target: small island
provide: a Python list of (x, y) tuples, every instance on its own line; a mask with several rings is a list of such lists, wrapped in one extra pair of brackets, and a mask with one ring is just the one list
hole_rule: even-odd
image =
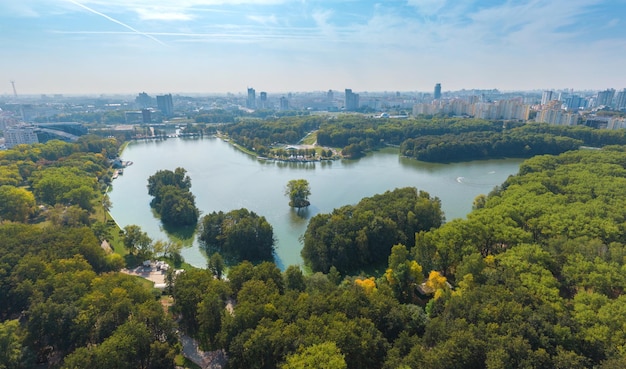
[(287, 184), (285, 191), (285, 195), (289, 197), (289, 206), (292, 207), (297, 208), (298, 210), (304, 207), (308, 207), (310, 204), (308, 197), (311, 193), (309, 184), (307, 180), (303, 179), (296, 180), (290, 180)]
[(195, 196), (190, 192), (191, 184), (191, 179), (186, 173), (186, 169), (178, 167), (175, 171), (165, 170), (158, 171), (148, 179), (148, 193), (154, 197), (150, 205), (160, 216), (163, 224), (174, 226), (194, 226), (198, 223), (199, 211), (195, 204)]

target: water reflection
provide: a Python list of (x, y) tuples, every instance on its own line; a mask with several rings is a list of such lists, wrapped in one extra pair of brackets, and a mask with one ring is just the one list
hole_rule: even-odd
[[(138, 224), (154, 240), (168, 238), (188, 246), (181, 252), (187, 262), (200, 267), (206, 267), (206, 259), (192, 230), (165, 229), (158, 218), (154, 217), (149, 206), (151, 199), (146, 190), (147, 178), (159, 170), (184, 167), (192, 179), (192, 191), (196, 197), (196, 204), (203, 214), (219, 211), (228, 211), (244, 207), (266, 218), (273, 228), (276, 241), (276, 262), (282, 266), (302, 263), (300, 252), (302, 245), (300, 238), (304, 233), (309, 220), (318, 213), (331, 213), (333, 209), (349, 204), (356, 204), (360, 199), (400, 187), (412, 186), (438, 197), (442, 200), (442, 206), (448, 220), (465, 216), (470, 209), (474, 198), (479, 194), (486, 194), (506, 179), (508, 175), (517, 172), (520, 160), (513, 159), (449, 164), (431, 164), (399, 157), (397, 149), (392, 148), (369, 154), (362, 159), (313, 162), (289, 162), (262, 160), (247, 154), (220, 139), (205, 137), (182, 139), (173, 138), (160, 141), (144, 141), (131, 143), (122, 154), (123, 159), (135, 162), (114, 183), (110, 197), (113, 204), (111, 213), (120, 226)], [(311, 186), (310, 206), (299, 210), (288, 208), (284, 190), (288, 180), (305, 178)], [(461, 183), (456, 180), (463, 176)]]
[(168, 237), (172, 242), (181, 243), (185, 247), (192, 247), (193, 243), (196, 233), (196, 226), (174, 226), (162, 224), (161, 229), (166, 233)]
[(292, 208), (290, 210), (290, 221), (295, 224), (306, 224), (311, 216), (312, 211), (310, 210), (310, 206), (308, 207), (298, 209)]

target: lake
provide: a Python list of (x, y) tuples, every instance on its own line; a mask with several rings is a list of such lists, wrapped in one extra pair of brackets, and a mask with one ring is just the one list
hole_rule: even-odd
[[(196, 204), (202, 214), (244, 208), (266, 217), (273, 228), (276, 241), (276, 263), (282, 270), (289, 265), (302, 265), (300, 253), (302, 246), (300, 240), (311, 217), (319, 213), (326, 213), (344, 205), (357, 203), (360, 199), (400, 187), (412, 186), (440, 198), (447, 220), (466, 216), (471, 210), (473, 199), (480, 194), (487, 194), (510, 175), (517, 173), (521, 159), (489, 160), (447, 164), (426, 163), (400, 157), (396, 149), (385, 149), (354, 161), (345, 160), (304, 163), (290, 163), (259, 160), (238, 150), (229, 143), (213, 137), (191, 139), (173, 138), (161, 141), (139, 141), (130, 143), (122, 154), (122, 160), (134, 162), (113, 183), (113, 188), (109, 195), (112, 202), (111, 214), (121, 227), (131, 224), (139, 225), (154, 240), (169, 238), (149, 205), (151, 198), (147, 192), (147, 178), (159, 170), (185, 167), (192, 183), (191, 190), (196, 197)], [(306, 179), (311, 187), (310, 207), (299, 212), (288, 206), (289, 199), (284, 195), (286, 183), (292, 179)], [(196, 237), (186, 237), (182, 254), (187, 262), (198, 267), (206, 267), (206, 258), (199, 248)]]

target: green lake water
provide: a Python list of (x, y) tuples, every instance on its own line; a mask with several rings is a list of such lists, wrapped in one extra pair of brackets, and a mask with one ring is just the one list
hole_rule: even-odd
[[(466, 216), (478, 194), (486, 194), (512, 174), (517, 173), (521, 159), (489, 160), (447, 164), (432, 164), (399, 157), (397, 150), (390, 149), (377, 152), (355, 161), (344, 161), (301, 163), (269, 162), (256, 159), (236, 149), (230, 144), (213, 137), (192, 139), (173, 138), (162, 141), (145, 141), (133, 142), (123, 151), (122, 160), (134, 162), (113, 183), (113, 188), (109, 195), (112, 202), (111, 214), (121, 227), (131, 224), (139, 225), (153, 240), (168, 239), (168, 234), (149, 206), (151, 198), (146, 191), (147, 179), (157, 171), (165, 169), (185, 168), (192, 181), (191, 190), (196, 197), (196, 204), (203, 215), (215, 211), (227, 212), (234, 209), (246, 208), (266, 217), (273, 227), (276, 242), (276, 262), (282, 269), (291, 264), (302, 264), (300, 239), (310, 218), (319, 213), (327, 213), (340, 206), (357, 203), (360, 199), (400, 187), (413, 186), (440, 198), (447, 220)], [(310, 207), (297, 212), (288, 206), (288, 199), (284, 194), (285, 185), (290, 179), (306, 179), (311, 187)], [(204, 267), (207, 261), (194, 237), (185, 238), (185, 245), (182, 254), (186, 261), (195, 266)]]

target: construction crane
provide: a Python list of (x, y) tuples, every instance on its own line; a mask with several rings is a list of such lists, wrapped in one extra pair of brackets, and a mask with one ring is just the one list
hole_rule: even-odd
[(18, 97), (15, 85), (15, 81), (13, 80), (9, 81), (11, 82), (13, 90), (14, 96), (17, 100)]
[(15, 85), (15, 81), (13, 80), (9, 81), (11, 82), (15, 99), (17, 104), (19, 105), (22, 122), (25, 122), (25, 119), (22, 104), (17, 101), (18, 100), (18, 96)]

